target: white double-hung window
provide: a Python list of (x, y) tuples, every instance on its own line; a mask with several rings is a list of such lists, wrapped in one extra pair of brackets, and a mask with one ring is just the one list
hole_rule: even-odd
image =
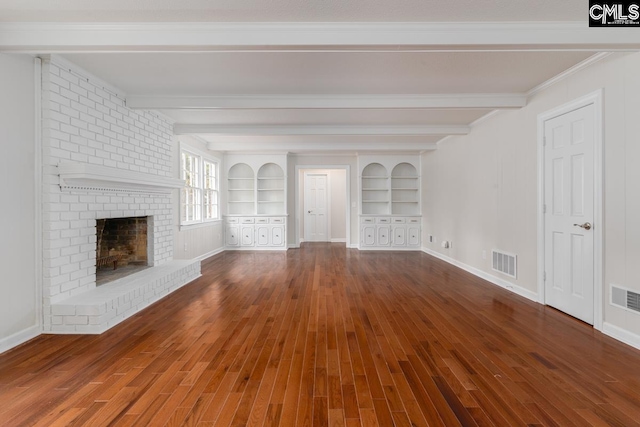
[(181, 190), (180, 205), (180, 221), (181, 225), (189, 225), (219, 219), (219, 197), (218, 162), (212, 158), (208, 158), (194, 151), (187, 149), (181, 149), (180, 164), (181, 178), (185, 180), (185, 187)]

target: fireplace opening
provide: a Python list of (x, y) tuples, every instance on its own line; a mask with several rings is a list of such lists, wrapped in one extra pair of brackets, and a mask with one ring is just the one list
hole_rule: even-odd
[(96, 225), (97, 248), (96, 253), (96, 285), (101, 285), (121, 278), (147, 268), (149, 264), (148, 245), (148, 217), (128, 217), (126, 218), (116, 218), (98, 219)]

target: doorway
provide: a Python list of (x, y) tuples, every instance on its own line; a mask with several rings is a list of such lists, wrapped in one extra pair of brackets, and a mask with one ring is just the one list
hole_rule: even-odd
[(303, 242), (329, 242), (350, 244), (350, 219), (351, 215), (349, 190), (350, 174), (348, 165), (327, 166), (321, 165), (296, 166), (295, 195), (295, 207), (296, 211), (295, 224), (296, 247)]
[(539, 247), (542, 252), (539, 256), (541, 267), (539, 288), (540, 302), (558, 309), (600, 329), (602, 320), (602, 179), (601, 94), (597, 92), (539, 116), (538, 120), (540, 145), (539, 159), (541, 215), (539, 233)]

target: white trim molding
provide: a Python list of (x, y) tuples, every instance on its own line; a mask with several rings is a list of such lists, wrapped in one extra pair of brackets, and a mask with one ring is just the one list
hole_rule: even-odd
[(209, 258), (219, 254), (225, 251), (225, 247), (223, 246), (221, 247), (201, 255), (194, 258), (193, 259), (201, 262)]
[(628, 345), (640, 350), (640, 336), (625, 329), (607, 322), (604, 322), (602, 326), (602, 331), (604, 334), (609, 336)]
[(492, 275), (474, 267), (468, 265), (445, 255), (439, 253), (429, 248), (423, 247), (421, 251), (435, 257), (472, 274), (491, 283), (528, 299), (534, 302), (538, 302), (538, 295), (534, 292)]
[(62, 190), (77, 191), (113, 191), (147, 193), (169, 193), (174, 189), (184, 188), (184, 180), (153, 175), (85, 163), (63, 162), (58, 165), (58, 171), (60, 178), (60, 186)]
[(0, 24), (0, 51), (31, 53), (75, 52), (212, 51), (375, 51), (435, 51), (558, 50), (635, 50), (640, 48), (640, 34), (636, 28), (589, 28), (586, 20), (565, 22), (436, 22), (405, 23), (383, 22), (334, 22), (220, 23), (174, 22), (152, 23), (86, 23), (6, 22)]
[(600, 89), (548, 111), (537, 115), (537, 156), (538, 192), (537, 221), (538, 233), (537, 237), (538, 255), (537, 279), (538, 303), (545, 304), (545, 286), (544, 277), (545, 273), (544, 208), (545, 197), (544, 192), (544, 124), (547, 120), (589, 105), (594, 105), (594, 216), (593, 220), (594, 246), (594, 329), (599, 330), (603, 329), (604, 271), (603, 243), (604, 239), (604, 219), (603, 186), (604, 175), (603, 120), (603, 90)]
[(7, 337), (0, 339), (0, 354), (12, 349), (38, 336), (42, 333), (41, 325), (35, 325), (21, 331), (15, 333)]
[(34, 163), (34, 187), (35, 195), (34, 199), (35, 213), (34, 233), (35, 237), (34, 247), (35, 251), (34, 256), (35, 261), (34, 270), (35, 297), (36, 324), (41, 332), (42, 331), (44, 314), (43, 299), (43, 219), (43, 151), (42, 125), (42, 62), (41, 58), (34, 58), (35, 118)]

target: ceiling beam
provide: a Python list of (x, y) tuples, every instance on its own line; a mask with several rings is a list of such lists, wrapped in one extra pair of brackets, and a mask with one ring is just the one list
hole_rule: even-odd
[(527, 96), (523, 94), (445, 94), (423, 95), (309, 95), (244, 95), (173, 97), (161, 96), (128, 96), (126, 101), (129, 108), (138, 109), (293, 109), (431, 109), (476, 108), (499, 109), (520, 108), (526, 105)]
[(445, 136), (452, 135), (467, 135), (470, 129), (468, 125), (413, 125), (403, 126), (389, 125), (385, 126), (373, 125), (369, 126), (337, 125), (285, 125), (281, 126), (271, 125), (249, 125), (227, 126), (204, 124), (174, 124), (174, 135), (187, 135), (191, 134), (202, 135), (239, 136), (312, 135), (382, 135), (386, 136), (401, 135), (441, 135)]
[(104, 52), (237, 51), (439, 51), (445, 50), (468, 51), (521, 50), (640, 50), (640, 31), (636, 28), (589, 28), (585, 18), (584, 22), (524, 22), (488, 23), (474, 22), (452, 23), (194, 23), (0, 23), (0, 51), (11, 51), (35, 53)]
[(393, 142), (393, 143), (381, 141), (365, 142), (343, 142), (332, 139), (328, 139), (320, 143), (308, 143), (292, 141), (272, 141), (267, 145), (259, 141), (257, 142), (222, 141), (216, 142), (207, 142), (208, 149), (213, 151), (234, 152), (278, 152), (301, 153), (314, 153), (318, 152), (327, 153), (334, 152), (343, 153), (348, 152), (352, 153), (361, 152), (419, 152), (437, 150), (437, 143), (429, 142)]

